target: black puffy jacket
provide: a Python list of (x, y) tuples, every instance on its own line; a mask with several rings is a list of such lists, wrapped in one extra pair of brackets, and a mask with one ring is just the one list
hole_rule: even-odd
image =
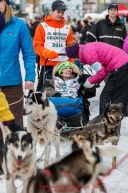
[(108, 15), (107, 15), (106, 19), (103, 19), (97, 22), (92, 28), (90, 32), (88, 32), (88, 35), (86, 39), (86, 43), (89, 42), (99, 41), (100, 42), (104, 42), (114, 46), (118, 47), (122, 49), (124, 40), (125, 40), (127, 34), (126, 30), (125, 25), (121, 23), (120, 19), (117, 15), (116, 21), (113, 23), (109, 20)]

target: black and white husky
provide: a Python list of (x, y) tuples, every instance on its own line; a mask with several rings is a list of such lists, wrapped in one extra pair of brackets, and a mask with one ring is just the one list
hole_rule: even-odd
[(60, 154), (59, 150), (60, 144), (60, 137), (56, 126), (57, 122), (57, 112), (54, 105), (46, 96), (46, 92), (40, 93), (42, 92), (37, 92), (33, 93), (33, 91), (30, 91), (27, 97), (26, 96), (24, 111), (25, 115), (27, 115), (27, 128), (28, 132), (31, 132), (33, 138), (36, 145), (39, 140), (45, 144), (45, 164), (43, 165), (47, 166), (49, 164), (49, 160), (51, 148), (51, 144), (53, 144), (56, 150), (56, 157), (58, 161), (60, 158)]
[(2, 130), (4, 137), (4, 154), (2, 166), (6, 179), (6, 184), (7, 192), (10, 193), (16, 193), (16, 188), (14, 184), (14, 180), (16, 179), (16, 176), (18, 176), (22, 179), (23, 183), (23, 193), (27, 193), (26, 187), (27, 188), (28, 181), (33, 172), (35, 168), (36, 158), (35, 148), (31, 134), (26, 131), (27, 130), (22, 130), (15, 132), (11, 132), (7, 126), (5, 126), (1, 123), (0, 122), (0, 126)]

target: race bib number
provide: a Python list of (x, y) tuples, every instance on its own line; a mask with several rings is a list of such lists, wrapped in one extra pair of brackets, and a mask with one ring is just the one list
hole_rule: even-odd
[(61, 43), (54, 43), (53, 42), (52, 47), (63, 47), (63, 44)]
[(92, 66), (92, 67), (96, 72), (100, 71), (102, 67), (101, 63), (97, 62), (95, 62)]

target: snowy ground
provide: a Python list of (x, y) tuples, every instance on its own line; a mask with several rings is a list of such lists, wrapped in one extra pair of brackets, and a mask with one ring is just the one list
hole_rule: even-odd
[[(124, 162), (107, 177), (105, 178), (104, 183), (106, 187), (108, 193), (128, 193), (128, 160), (127, 158)], [(128, 128), (127, 129), (128, 122), (128, 118), (124, 118), (122, 122), (121, 130), (121, 134), (120, 139), (117, 145), (123, 148), (125, 153), (117, 157), (117, 163), (128, 151)], [(97, 93), (95, 98), (90, 99), (90, 110), (91, 114), (90, 119), (98, 115), (99, 109), (99, 96), (104, 85), (104, 83), (102, 83), (100, 88), (97, 89)], [(61, 156), (63, 157), (68, 154), (69, 154), (71, 150), (70, 147), (69, 143), (65, 141), (62, 141), (61, 144), (60, 148)], [(4, 179), (0, 181), (0, 193), (6, 193), (5, 180), (6, 179)], [(17, 193), (21, 193), (22, 191), (22, 183), (20, 180), (16, 180), (16, 181)], [(105, 157), (103, 159), (104, 164), (111, 166), (111, 158)], [(55, 160), (55, 151), (52, 147), (50, 163), (51, 162), (52, 164)], [(37, 144), (37, 157), (39, 158), (41, 155), (43, 151), (43, 148), (40, 148)], [(26, 118), (24, 118), (24, 123), (26, 126)], [(24, 76), (24, 72), (22, 68), (23, 77)], [(3, 178), (5, 177), (3, 176), (2, 176)]]

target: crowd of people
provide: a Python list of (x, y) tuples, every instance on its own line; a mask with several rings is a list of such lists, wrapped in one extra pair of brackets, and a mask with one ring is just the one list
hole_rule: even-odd
[[(126, 18), (126, 23), (124, 24), (118, 14), (118, 5), (114, 3), (109, 4), (108, 9), (108, 14), (105, 19), (101, 19), (95, 23), (91, 22), (93, 18), (89, 17), (82, 21), (75, 19), (71, 20), (69, 16), (67, 20), (64, 19), (64, 14), (67, 8), (64, 2), (60, 0), (54, 1), (51, 5), (51, 11), (50, 15), (37, 17), (35, 22), (28, 18), (26, 19), (26, 23), (14, 15), (11, 6), (12, 1), (8, 0), (0, 0), (0, 36), (2, 37), (0, 41), (0, 85), (1, 91), (5, 94), (9, 104), (19, 101), (15, 104), (10, 106), (10, 109), (14, 115), (16, 123), (23, 125), (23, 81), (22, 79), (19, 58), (20, 51), (22, 51), (25, 71), (25, 89), (34, 89), (35, 75), (35, 64), (36, 56), (41, 69), (40, 75), (37, 87), (37, 91), (41, 91), (42, 89), (44, 77), (44, 71), (54, 68), (53, 72), (52, 86), (53, 90), (51, 95), (65, 96), (70, 97), (76, 97), (78, 96), (77, 92), (81, 84), (88, 88), (93, 87), (96, 83), (100, 83), (110, 72), (110, 74), (106, 81), (106, 84), (101, 94), (100, 101), (100, 109), (99, 114), (103, 113), (104, 105), (109, 102), (116, 103), (123, 103), (125, 107), (125, 116), (128, 115), (127, 105), (128, 81), (127, 75), (128, 65), (128, 58), (127, 53), (122, 50), (128, 33), (128, 18)], [(76, 59), (80, 61), (83, 64), (88, 64), (93, 67), (97, 74), (92, 77), (82, 76), (74, 65)], [(44, 66), (47, 57), (48, 60), (45, 67)], [(75, 87), (68, 87), (74, 83)], [(62, 86), (58, 87), (59, 81)], [(48, 89), (46, 84), (45, 90)]]

